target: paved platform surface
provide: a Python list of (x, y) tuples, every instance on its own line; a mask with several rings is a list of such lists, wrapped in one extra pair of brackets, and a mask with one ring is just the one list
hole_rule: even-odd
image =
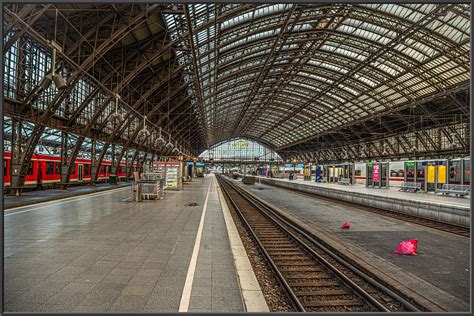
[[(282, 188), (262, 184), (246, 185), (236, 181), (242, 186), (286, 212), (292, 214), (315, 229), (318, 233), (331, 238), (348, 250), (363, 258), (395, 279), (400, 281), (429, 300), (451, 311), (465, 311), (469, 309), (470, 289), (470, 245), (468, 239), (422, 227), (417, 225), (379, 216), (360, 210), (352, 209), (325, 201), (318, 202), (316, 197), (305, 196)], [(418, 256), (403, 256), (394, 254), (397, 244), (406, 239), (419, 239)], [(340, 230), (341, 225), (346, 221), (351, 224), (351, 228), (347, 230)]]
[(275, 180), (296, 183), (329, 188), (335, 190), (350, 191), (363, 193), (373, 195), (390, 197), (414, 200), (426, 202), (433, 202), (450, 205), (463, 206), (470, 207), (470, 195), (462, 197), (451, 196), (439, 194), (435, 194), (432, 192), (418, 192), (416, 193), (399, 191), (399, 187), (380, 188), (382, 189), (374, 188), (367, 188), (365, 185), (357, 184), (347, 186), (335, 183), (318, 183), (313, 180), (311, 181), (305, 181), (302, 179), (293, 180), (272, 178)]
[[(29, 206), (5, 211), (5, 240), (4, 277), (5, 311), (12, 312), (178, 312), (207, 192), (212, 182), (202, 239), (188, 310), (213, 312), (244, 311), (234, 264), (230, 256), (231, 252), (214, 181), (211, 176), (188, 183), (184, 191), (166, 191), (164, 201), (127, 202), (129, 187), (51, 203), (46, 207)], [(195, 202), (198, 206), (187, 206)]]
[(85, 185), (87, 186), (70, 186), (67, 190), (53, 189), (48, 189), (31, 191), (23, 192), (21, 196), (12, 196), (4, 195), (4, 207), (5, 209), (38, 203), (60, 199), (75, 196), (92, 193), (99, 192), (106, 190), (113, 189), (130, 185), (131, 184), (126, 182), (115, 185), (104, 183), (97, 184), (96, 186)]

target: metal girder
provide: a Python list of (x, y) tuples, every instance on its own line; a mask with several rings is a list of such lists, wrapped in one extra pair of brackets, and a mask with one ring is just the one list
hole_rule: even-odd
[[(26, 148), (22, 155), (21, 160), (22, 164), (17, 177), (12, 178), (12, 187), (22, 187), (24, 184), (27, 168), (31, 160), (34, 150), (40, 139), (45, 127), (45, 123), (53, 116), (59, 106), (71, 92), (80, 75), (91, 67), (95, 61), (103, 56), (106, 52), (123, 38), (128, 32), (132, 31), (134, 27), (144, 22), (144, 18), (149, 14), (159, 8), (159, 5), (151, 5), (146, 11), (140, 14), (132, 20), (130, 24), (122, 27), (116, 31), (106, 40), (87, 58), (83, 62), (72, 74), (66, 81), (67, 88), (57, 94), (39, 118), (34, 130), (28, 141)], [(17, 15), (4, 6), (5, 13), (15, 19), (26, 27), (28, 34), (32, 34), (37, 38), (41, 38), (46, 46), (51, 46), (51, 44), (34, 31)]]
[(63, 132), (62, 134), (66, 137), (61, 147), (61, 185), (63, 189), (67, 189), (66, 188), (70, 181), (70, 175), (74, 173), (75, 161), (77, 157), (82, 146), (85, 137), (80, 135), (72, 145), (68, 144), (67, 139), (67, 134)]
[(127, 172), (127, 178), (129, 178), (133, 176), (132, 171), (133, 173), (133, 166), (134, 162), (138, 159), (140, 153), (137, 149), (128, 165)]
[[(188, 42), (191, 48), (192, 54), (192, 66), (194, 73), (194, 84), (197, 90), (198, 106), (200, 113), (199, 119), (201, 120), (202, 127), (205, 131), (205, 135), (208, 135), (208, 127), (206, 122), (205, 115), (203, 99), (202, 88), (197, 68), (198, 68), (196, 61), (196, 53), (194, 45), (193, 34), (193, 28), (191, 23), (191, 19), (188, 10), (187, 5), (183, 5), (185, 15), (186, 24), (188, 29), (187, 30)], [(207, 136), (206, 139), (207, 142)]]
[[(35, 12), (36, 6), (34, 5), (27, 5), (23, 6), (18, 15), (21, 19), (25, 21), (31, 27), (39, 17), (40, 18), (43, 14), (52, 4), (45, 4)], [(26, 32), (26, 28), (22, 28), (17, 30), (14, 34), (3, 46), (3, 55), (5, 55), (10, 49), (15, 42)], [(15, 20), (9, 24), (4, 30), (4, 34), (8, 34), (15, 26), (19, 24), (19, 20)], [(27, 15), (30, 15), (28, 19)]]
[[(312, 103), (312, 100), (318, 100), (322, 96), (339, 85), (359, 71), (376, 60), (379, 57), (390, 50), (393, 46), (397, 45), (402, 42), (407, 38), (409, 38), (409, 36), (433, 21), (434, 17), (430, 15), (426, 15), (417, 21), (410, 27), (405, 29), (397, 34), (395, 38), (394, 38), (381, 49), (377, 50), (370, 54), (370, 56), (358, 64), (336, 80), (327, 87), (321, 91), (312, 96), (311, 100), (302, 104), (298, 106), (295, 112), (299, 112), (305, 108)], [(288, 117), (285, 117), (270, 128), (269, 128), (267, 132), (259, 136), (264, 138), (264, 135), (277, 126), (282, 122), (288, 119)], [(440, 11), (442, 7), (439, 7), (433, 11), (435, 12)]]
[[(299, 19), (302, 13), (302, 10), (299, 11), (296, 17), (292, 21), (291, 19), (296, 9), (297, 5), (293, 4), (292, 8), (289, 10), (282, 27), (280, 28), (280, 32), (276, 37), (274, 42), (262, 66), (262, 71), (258, 75), (257, 79), (252, 88), (238, 116), (231, 131), (231, 137), (235, 137), (235, 133), (239, 132), (238, 128), (240, 124), (245, 121), (242, 120), (246, 113), (244, 112), (248, 110), (250, 104), (254, 98), (258, 91), (261, 85), (265, 79), (269, 71), (270, 67), (270, 63), (273, 63), (277, 57), (276, 50), (278, 45), (278, 50), (281, 50), (285, 44), (288, 37), (282, 38), (286, 31), (291, 32), (295, 26)], [(290, 22), (293, 22), (291, 27), (292, 28), (288, 29)]]
[(104, 143), (103, 147), (98, 157), (95, 157), (94, 161), (91, 165), (91, 184), (94, 186), (98, 179), (99, 170), (104, 158), (110, 145), (110, 143)]

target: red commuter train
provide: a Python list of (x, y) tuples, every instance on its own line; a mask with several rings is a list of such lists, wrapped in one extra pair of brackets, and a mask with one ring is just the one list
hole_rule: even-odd
[[(25, 187), (37, 187), (39, 178), (42, 186), (53, 186), (58, 183), (60, 183), (60, 157), (38, 154), (33, 154), (25, 180)], [(78, 184), (90, 182), (91, 178), (91, 160), (88, 159), (76, 158), (74, 172), (70, 177), (70, 184)], [(10, 187), (11, 152), (4, 152), (4, 188)], [(112, 163), (109, 161), (103, 161), (100, 167), (98, 175), (98, 181), (106, 181), (109, 177), (111, 173), (111, 167)], [(125, 163), (121, 162), (117, 172), (117, 178), (126, 179), (126, 172)], [(133, 168), (137, 168), (135, 164)]]

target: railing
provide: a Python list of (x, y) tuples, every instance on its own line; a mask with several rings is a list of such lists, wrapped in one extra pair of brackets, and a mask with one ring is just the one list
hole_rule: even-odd
[(337, 183), (340, 184), (344, 185), (348, 185), (352, 184), (350, 182), (350, 178), (339, 178)]
[(420, 190), (421, 190), (421, 183), (415, 182), (403, 182), (399, 190), (399, 191), (410, 192), (416, 192)]
[(436, 188), (435, 193), (442, 193), (443, 195), (454, 194), (457, 196), (462, 196), (469, 195), (470, 193), (470, 185), (449, 184), (443, 184), (441, 189), (437, 189)]

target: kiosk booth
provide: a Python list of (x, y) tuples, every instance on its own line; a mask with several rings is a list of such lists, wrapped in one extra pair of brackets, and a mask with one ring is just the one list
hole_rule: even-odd
[(366, 166), (367, 170), (366, 171), (366, 187), (373, 188), (389, 188), (389, 162), (375, 162), (373, 163), (367, 163)]

